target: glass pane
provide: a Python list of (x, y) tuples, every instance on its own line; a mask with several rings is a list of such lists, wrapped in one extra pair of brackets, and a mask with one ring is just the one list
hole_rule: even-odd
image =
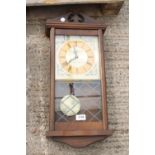
[(63, 36), (59, 35), (61, 36), (56, 36), (56, 51), (55, 80), (55, 118), (57, 122), (66, 122), (73, 121), (75, 122), (84, 121), (88, 122), (93, 121), (102, 121), (101, 86), (100, 75), (99, 62), (99, 56), (98, 37), (94, 36)]
[[(86, 116), (86, 121), (98, 121), (102, 120), (101, 105), (101, 94), (100, 81), (98, 80), (95, 80), (91, 81), (76, 81), (73, 83), (74, 87), (74, 94), (80, 101), (80, 110), (77, 115), (81, 114), (85, 114)], [(76, 117), (75, 116), (76, 114), (72, 116), (68, 116), (63, 113), (60, 109), (60, 105), (62, 98), (66, 95), (70, 93), (70, 91), (69, 82), (60, 81), (56, 81), (56, 103), (55, 109), (56, 113), (56, 121), (76, 121)], [(68, 108), (68, 113), (71, 109)], [(67, 105), (66, 103), (66, 107), (67, 109)]]

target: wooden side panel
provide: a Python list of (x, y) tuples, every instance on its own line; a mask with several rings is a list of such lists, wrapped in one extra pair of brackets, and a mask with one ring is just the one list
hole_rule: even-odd
[(50, 83), (50, 104), (49, 109), (50, 107), (49, 114), (49, 128), (50, 130), (54, 130), (54, 126), (55, 116), (54, 117), (55, 111), (54, 113), (55, 107), (55, 90), (54, 92), (55, 88), (55, 34), (54, 36), (55, 32), (55, 29), (53, 28), (51, 28), (50, 33), (50, 45), (51, 49), (50, 54), (50, 80), (51, 78)]
[(108, 129), (108, 120), (107, 116), (108, 118), (107, 109), (107, 105), (106, 101), (107, 102), (106, 87), (105, 68), (104, 52), (103, 39), (103, 33), (102, 29), (99, 29), (98, 31), (99, 39), (100, 51), (101, 65), (102, 68), (101, 71), (102, 82), (101, 80), (102, 84), (101, 83), (102, 87), (102, 109), (103, 113), (102, 111), (103, 117), (103, 125), (104, 129)]

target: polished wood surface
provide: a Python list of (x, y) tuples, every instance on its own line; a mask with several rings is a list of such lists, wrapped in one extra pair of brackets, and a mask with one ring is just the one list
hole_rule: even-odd
[(86, 30), (88, 31), (84, 30), (75, 30), (77, 31), (68, 29), (67, 28), (64, 32), (64, 29), (56, 29), (56, 34), (59, 35), (74, 35), (83, 36), (81, 35), (86, 36), (97, 36), (98, 34), (97, 30)]
[(102, 130), (103, 128), (103, 122), (101, 121), (99, 122), (55, 122), (55, 130), (60, 131), (60, 130), (63, 131), (61, 130), (66, 131), (70, 131), (85, 130)]
[[(57, 34), (75, 35), (82, 35), (80, 30), (85, 30), (84, 35), (89, 36), (92, 34), (92, 36), (96, 35), (96, 32), (94, 31), (93, 32), (89, 33), (90, 31), (88, 30), (93, 30), (101, 29), (105, 30), (107, 28), (101, 24), (93, 23), (95, 24), (87, 24), (83, 23), (85, 24), (78, 23), (74, 24), (76, 23), (71, 23), (67, 22), (63, 23), (63, 24), (59, 22), (52, 22), (51, 20), (47, 20), (46, 25), (46, 34), (49, 38), (50, 30), (53, 26), (54, 27), (59, 30), (55, 30), (57, 31)], [(61, 33), (59, 29), (65, 29), (66, 31), (66, 34), (64, 30), (61, 31)], [(75, 31), (75, 29), (79, 31), (79, 33)], [(70, 31), (67, 30), (69, 29)]]
[(107, 135), (101, 136), (101, 135), (99, 136), (81, 136), (65, 137), (53, 137), (52, 139), (56, 141), (64, 143), (76, 148), (80, 148), (85, 147), (93, 143), (98, 141), (103, 140), (109, 136)]
[(102, 29), (99, 29), (98, 31), (99, 39), (100, 53), (101, 67), (102, 65), (101, 73), (102, 81), (101, 79), (102, 94), (102, 108), (103, 112), (102, 113), (104, 119), (103, 124), (104, 129), (108, 129), (108, 118), (107, 109), (107, 105), (106, 100), (107, 102), (106, 87), (106, 82), (105, 67), (104, 53), (103, 38), (103, 33)]
[(55, 28), (51, 28), (50, 33), (50, 45), (51, 49), (50, 56), (50, 80), (51, 78), (50, 83), (50, 99), (49, 114), (49, 126), (50, 130), (54, 130), (55, 118), (54, 112), (55, 106), (55, 90), (54, 92), (55, 88), (55, 69), (54, 71), (55, 65)]
[(112, 133), (112, 131), (110, 130), (77, 130), (71, 131), (73, 130), (69, 131), (64, 131), (64, 130), (62, 131), (49, 131), (47, 134), (47, 136), (58, 137), (62, 137), (60, 136), (64, 137), (71, 136), (69, 137), (76, 136), (86, 136), (84, 137), (89, 136), (98, 136), (107, 135), (111, 135)]

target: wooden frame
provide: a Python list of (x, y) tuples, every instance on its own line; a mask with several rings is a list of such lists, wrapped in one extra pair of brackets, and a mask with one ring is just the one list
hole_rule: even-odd
[[(106, 86), (105, 71), (104, 56), (103, 35), (105, 31), (106, 27), (102, 24), (98, 23), (95, 23), (95, 21), (91, 20), (84, 15), (85, 18), (87, 18), (87, 22), (86, 23), (82, 23), (74, 22), (73, 23), (67, 22), (61, 23), (63, 22), (58, 21), (59, 17), (55, 20), (47, 20), (46, 25), (46, 35), (51, 37), (50, 38), (51, 53), (50, 62), (50, 67), (51, 77), (50, 90), (49, 123), (49, 130), (47, 133), (47, 137), (53, 137), (54, 139), (55, 140), (66, 143), (74, 147), (83, 147), (96, 141), (104, 139), (108, 136), (112, 134), (112, 131), (108, 129), (107, 103), (106, 102)], [(58, 35), (79, 35), (94, 36), (98, 36), (99, 40), (100, 57), (101, 67), (102, 68), (101, 73), (101, 78), (102, 106), (102, 110), (103, 120), (99, 122), (76, 122), (69, 123), (59, 122), (55, 122), (55, 68), (55, 36)], [(91, 131), (90, 128), (94, 128)]]

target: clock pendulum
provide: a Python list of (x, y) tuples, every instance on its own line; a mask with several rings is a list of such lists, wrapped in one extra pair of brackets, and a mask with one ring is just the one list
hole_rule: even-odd
[(80, 100), (75, 96), (74, 89), (73, 85), (74, 85), (73, 83), (69, 83), (70, 93), (69, 95), (66, 95), (61, 99), (60, 104), (60, 109), (63, 113), (64, 115), (68, 116), (72, 116), (77, 114), (80, 110)]

